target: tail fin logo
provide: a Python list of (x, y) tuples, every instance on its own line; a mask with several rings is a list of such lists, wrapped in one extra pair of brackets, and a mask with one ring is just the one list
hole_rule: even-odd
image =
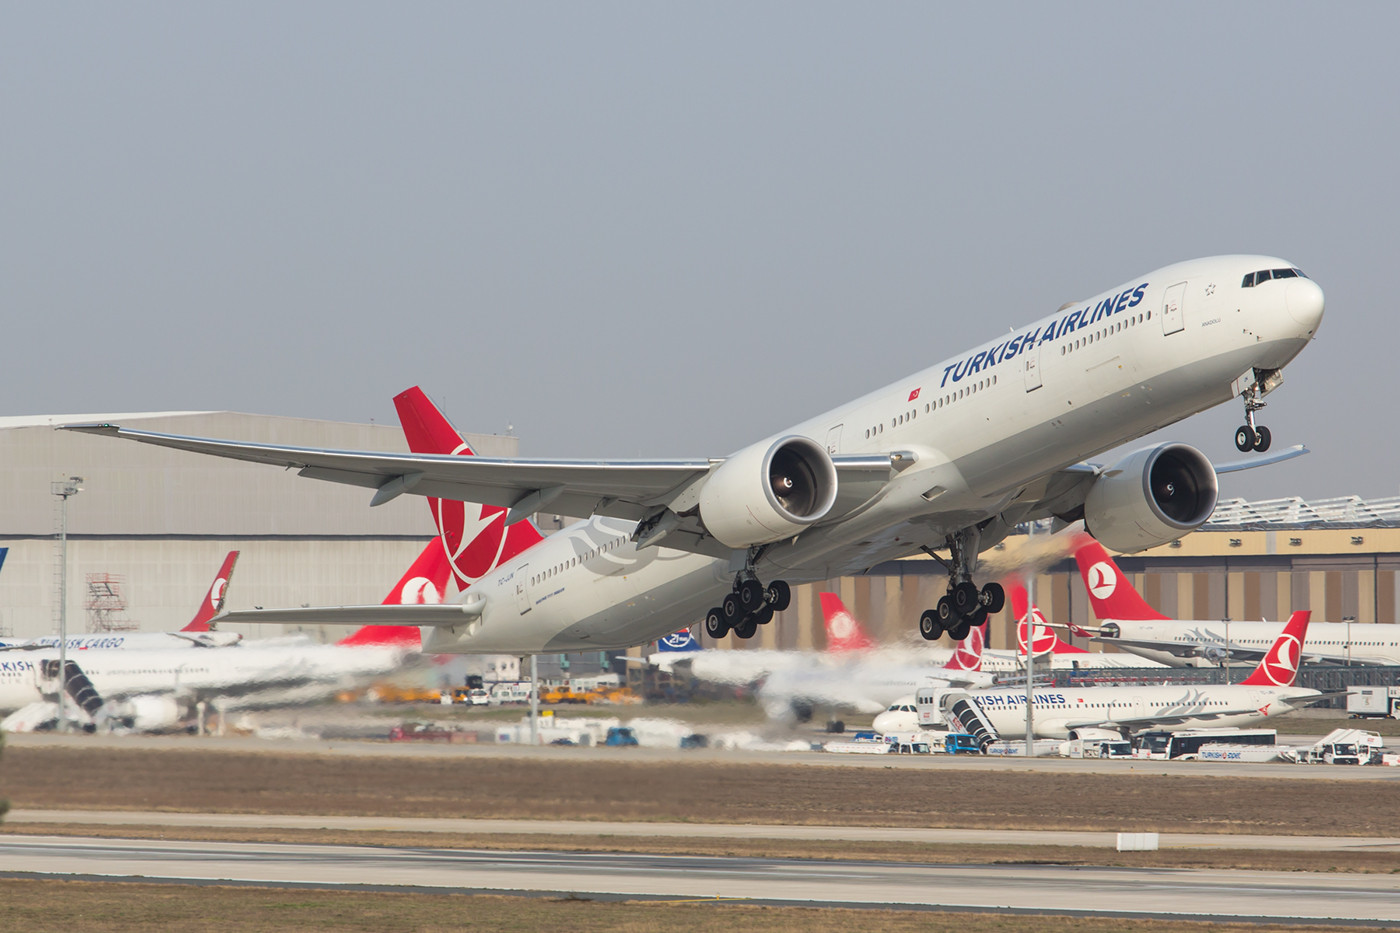
[(1282, 687), (1291, 686), (1296, 679), (1302, 647), (1299, 639), (1291, 634), (1284, 634), (1277, 642), (1261, 664), (1259, 669), (1267, 681), (1273, 685)]
[[(1034, 647), (1034, 655), (1039, 656), (1052, 652), (1058, 640), (1056, 634), (1050, 629), (1046, 620), (1038, 607), (1033, 607), (1030, 612), (1030, 619), (1033, 626), (1033, 634), (1029, 635)], [(1028, 626), (1024, 620), (1018, 625), (1017, 634), (1020, 655), (1027, 654)]]
[(399, 590), (398, 601), (400, 605), (433, 605), (442, 603), (441, 594), (434, 582), (424, 577), (413, 577), (403, 582)]
[(980, 625), (972, 628), (966, 638), (957, 643), (952, 655), (945, 666), (950, 669), (973, 671), (979, 671), (982, 663), (982, 651), (985, 644), (985, 625)]
[(211, 588), (208, 596), (210, 608), (217, 613), (221, 608), (224, 600), (224, 596), (228, 581), (223, 577), (219, 577), (214, 582)]
[(848, 611), (842, 610), (832, 616), (829, 625), (829, 634), (834, 640), (843, 641), (849, 640), (855, 633), (855, 627), (853, 618)]
[[(456, 576), (463, 582), (471, 583), (490, 572), (500, 561), (505, 547), (507, 527), (505, 522), (506, 508), (449, 500), (434, 500), (437, 522)], [(468, 511), (475, 515), (468, 524)]]
[(1086, 583), (1091, 594), (1098, 599), (1110, 599), (1117, 588), (1118, 576), (1113, 566), (1106, 562), (1101, 561), (1094, 564), (1086, 574)]

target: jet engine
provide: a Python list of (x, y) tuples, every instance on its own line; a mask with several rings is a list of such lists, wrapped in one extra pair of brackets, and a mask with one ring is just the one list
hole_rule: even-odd
[(113, 716), (129, 728), (141, 732), (163, 732), (177, 728), (182, 722), (182, 706), (173, 696), (156, 694), (133, 696), (113, 711)]
[(1208, 520), (1214, 509), (1218, 494), (1217, 476), (1209, 460), (1195, 448), (1182, 444), (1167, 444), (1136, 451), (1096, 478), (1085, 500), (1084, 515), (1087, 531), (1104, 546), (1114, 551), (1129, 553), (1164, 544), (1196, 529)]
[(794, 535), (826, 515), (837, 495), (837, 473), (827, 450), (809, 437), (787, 436), (767, 446), (754, 445), (725, 460), (707, 479), (699, 494), (699, 515), (708, 533), (730, 549), (774, 542)]

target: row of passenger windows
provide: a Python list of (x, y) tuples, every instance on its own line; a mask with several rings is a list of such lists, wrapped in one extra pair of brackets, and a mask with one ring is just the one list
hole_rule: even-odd
[(532, 576), (530, 582), (532, 586), (539, 583), (600, 554), (611, 552), (619, 547), (629, 539), (621, 537), (607, 543), (548, 569), (539, 574)]
[[(925, 403), (924, 410), (925, 414), (938, 410), (953, 402), (971, 395), (980, 389), (985, 389), (998, 383), (998, 377), (994, 375), (942, 397)], [(915, 419), (918, 413), (916, 408), (905, 413), (892, 418), (889, 425), (891, 429)], [(865, 438), (868, 439), (883, 433), (884, 423), (865, 430)]]
[(1108, 327), (1099, 330), (1086, 336), (1068, 342), (1061, 347), (1061, 354), (1063, 355), (1089, 345), (1109, 335), (1123, 330), (1138, 323), (1142, 323), (1151, 318), (1151, 310), (1147, 312), (1129, 316)]
[(1244, 275), (1242, 287), (1247, 288), (1274, 279), (1283, 279), (1296, 277), (1308, 278), (1299, 268), (1286, 268), (1282, 269), (1263, 270)]

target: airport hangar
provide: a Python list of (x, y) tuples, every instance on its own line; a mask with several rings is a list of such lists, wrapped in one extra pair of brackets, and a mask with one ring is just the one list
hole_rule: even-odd
[[(228, 598), (230, 608), (379, 603), (435, 531), (423, 499), (408, 495), (371, 510), (366, 490), (304, 479), (282, 470), (53, 429), (56, 424), (107, 421), (163, 432), (328, 448), (400, 451), (407, 449), (398, 426), (334, 422), (230, 412), (165, 412), (0, 418), (0, 445), (7, 467), (0, 481), (7, 503), (0, 544), (11, 549), (0, 576), (0, 628), (14, 638), (56, 633), (59, 499), (50, 487), (72, 475), (83, 477), (82, 491), (68, 500), (68, 627), (71, 634), (89, 630), (87, 574), (117, 577), (127, 609), (108, 618), (150, 631), (180, 628), (188, 621), (227, 549), (242, 550)], [(1294, 608), (1311, 608), (1317, 620), (1396, 624), (1400, 573), (1400, 499), (1362, 500), (1354, 497), (1308, 503), (1295, 499), (1264, 502), (1222, 501), (1209, 525), (1184, 539), (1119, 561), (1146, 598), (1167, 615), (1211, 619), (1285, 619)], [(943, 594), (947, 579), (937, 562), (924, 557), (883, 563), (864, 575), (794, 587), (793, 605), (747, 644), (727, 636), (720, 647), (821, 648), (825, 640), (817, 593), (836, 591), (876, 638), (917, 638), (917, 618)], [(1038, 556), (1035, 597), (1049, 620), (1091, 624), (1095, 621), (1072, 558)], [(1035, 544), (1018, 534), (982, 556), (984, 572), (1021, 565)], [(482, 456), (517, 456), (520, 442), (515, 436), (471, 434), (466, 438)], [(991, 647), (1007, 648), (1015, 642), (1009, 607), (993, 621)], [(546, 533), (569, 521), (562, 516), (536, 516)], [(255, 638), (285, 634), (281, 625), (246, 631)], [(314, 636), (333, 640), (337, 631), (316, 631)]]

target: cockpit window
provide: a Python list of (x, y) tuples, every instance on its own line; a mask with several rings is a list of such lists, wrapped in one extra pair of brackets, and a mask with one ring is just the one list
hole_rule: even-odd
[(1280, 279), (1296, 277), (1308, 278), (1302, 270), (1297, 268), (1283, 268), (1285, 269), (1263, 270), (1244, 275), (1241, 288), (1248, 288), (1273, 279)]

